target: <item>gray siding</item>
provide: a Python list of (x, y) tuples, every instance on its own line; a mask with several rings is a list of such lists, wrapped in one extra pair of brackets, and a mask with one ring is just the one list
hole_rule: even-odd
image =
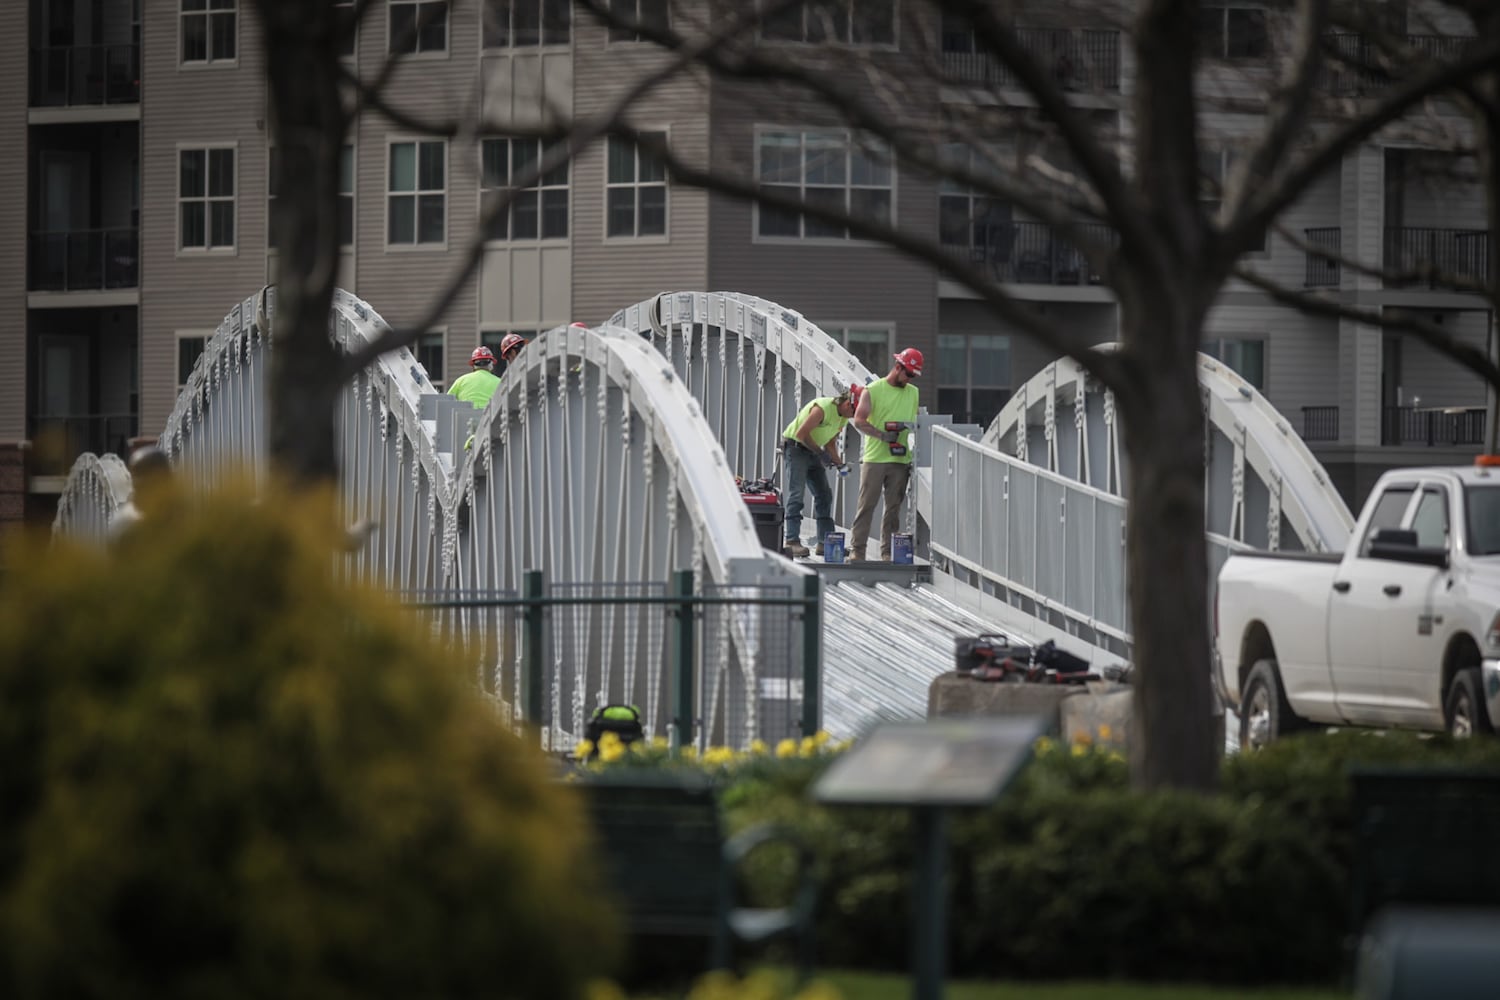
[[(1485, 385), (1480, 378), (1451, 359), (1409, 335), (1402, 338), (1401, 385), (1404, 400), (1408, 406), (1417, 398), (1421, 407), (1483, 407), (1486, 403)], [(1458, 340), (1481, 351), (1485, 350), (1488, 333), (1488, 318), (1486, 312), (1472, 310), (1442, 313), (1445, 329)]]
[[(357, 292), (396, 328), (421, 321), (441, 289), (447, 288), (478, 232), (478, 148), (471, 143), (457, 140), (448, 143), (446, 162), (446, 244), (439, 248), (386, 248), (386, 217), (388, 142), (395, 138), (417, 138), (372, 113), (364, 113), (356, 125), (356, 226)], [(389, 99), (398, 109), (431, 121), (471, 115), (478, 84), (480, 32), (478, 4), (456, 4), (450, 15), (448, 54), (404, 57), (390, 84)], [(470, 278), (449, 302), (433, 327), (446, 329), (445, 381), (461, 373), (478, 338), (477, 283)], [(360, 73), (367, 79), (379, 72), (389, 43), (385, 4), (376, 4), (365, 22), (356, 52)]]
[(1330, 376), (1338, 370), (1338, 331), (1336, 321), (1311, 316), (1280, 306), (1268, 304), (1257, 306), (1221, 306), (1212, 310), (1205, 324), (1205, 338), (1262, 339), (1266, 342), (1264, 392), (1270, 402), (1286, 417), (1293, 428), (1300, 431), (1303, 406), (1337, 405)]
[[(709, 249), (709, 197), (705, 191), (668, 182), (667, 238), (605, 239), (606, 143), (591, 145), (575, 162), (573, 197), (573, 318), (590, 323), (601, 321), (617, 310), (662, 291), (710, 288)], [(672, 58), (653, 46), (624, 42), (606, 42), (606, 29), (584, 16), (575, 24), (575, 113), (584, 121), (607, 110), (627, 84)], [(628, 120), (642, 130), (666, 130), (671, 151), (695, 165), (706, 165), (709, 159), (710, 107), (708, 82), (696, 74), (681, 75), (661, 85), (630, 109)], [(713, 287), (733, 288), (721, 282)]]
[(7, 95), (0, 103), (0, 146), (9, 151), (0, 158), (0, 357), (5, 360), (0, 366), (0, 442), (19, 441), (25, 437), (27, 394), (27, 374), (31, 361), (26, 352), (27, 196), (27, 156), (18, 152), (26, 148), (28, 90), (27, 3), (14, 1), (0, 5), (0, 94)]
[[(1014, 326), (994, 317), (982, 302), (944, 299), (940, 305), (939, 333), (948, 334), (971, 334), (996, 333), (1011, 336), (1011, 388), (1018, 388), (1057, 358), (1057, 353)], [(1097, 344), (1116, 339), (1118, 332), (1117, 307), (1112, 303), (1040, 302), (1030, 305), (1061, 330), (1087, 344)]]
[[(177, 370), (176, 331), (213, 329), (237, 302), (264, 285), (267, 152), (262, 53), (253, 6), (244, 0), (239, 3), (236, 62), (200, 67), (180, 67), (177, 8), (173, 0), (147, 0), (143, 11), (141, 136), (142, 140), (140, 429), (150, 435), (161, 430), (176, 400)], [(178, 149), (197, 144), (233, 144), (236, 148), (236, 248), (230, 252), (179, 252), (178, 193)]]

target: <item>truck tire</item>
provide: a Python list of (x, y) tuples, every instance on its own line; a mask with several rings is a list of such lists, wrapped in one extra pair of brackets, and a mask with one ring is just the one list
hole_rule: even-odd
[(1306, 722), (1294, 714), (1288, 702), (1280, 681), (1277, 663), (1272, 659), (1261, 659), (1255, 663), (1247, 676), (1240, 704), (1240, 747), (1242, 751), (1258, 749), (1283, 736), (1307, 727)]
[(1467, 667), (1457, 671), (1451, 683), (1444, 704), (1445, 725), (1450, 735), (1459, 738), (1493, 733), (1493, 728), (1482, 694), (1482, 680), (1478, 667)]

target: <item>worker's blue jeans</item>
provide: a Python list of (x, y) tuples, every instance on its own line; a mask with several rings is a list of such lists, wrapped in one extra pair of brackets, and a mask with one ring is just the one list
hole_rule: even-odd
[(814, 515), (817, 525), (817, 535), (813, 549), (821, 545), (827, 534), (835, 529), (832, 513), (833, 495), (821, 457), (798, 443), (787, 441), (784, 447), (784, 459), (785, 537), (787, 542), (800, 541), (805, 489), (811, 489), (814, 500)]

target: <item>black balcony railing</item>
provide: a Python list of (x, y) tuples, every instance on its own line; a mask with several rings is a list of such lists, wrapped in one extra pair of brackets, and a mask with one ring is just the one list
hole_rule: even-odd
[[(1086, 258), (1051, 225), (1037, 222), (1011, 222), (992, 225), (975, 232), (975, 242), (969, 246), (949, 245), (945, 248), (954, 255), (986, 268), (998, 282), (1052, 285), (1076, 285), (1097, 284), (1100, 279), (1090, 266)], [(1109, 227), (1091, 222), (1080, 227), (1091, 238), (1103, 244), (1111, 244), (1115, 237)]]
[(1341, 281), (1341, 266), (1338, 257), (1341, 251), (1341, 229), (1337, 227), (1304, 229), (1304, 234), (1309, 250), (1306, 254), (1305, 287), (1338, 287)]
[[(1388, 86), (1402, 75), (1399, 63), (1407, 54), (1391, 54), (1358, 33), (1330, 33), (1324, 36), (1324, 52), (1329, 61), (1325, 71), (1325, 87), (1336, 96), (1356, 96), (1377, 91)], [(1420, 58), (1440, 63), (1452, 61), (1477, 40), (1471, 36), (1413, 34), (1405, 36), (1408, 53), (1413, 59)]]
[(30, 263), (28, 287), (29, 291), (71, 291), (137, 288), (139, 283), (138, 229), (104, 229), (35, 233), (30, 236)]
[(134, 44), (90, 45), (38, 48), (31, 49), (30, 105), (36, 107), (138, 103), (140, 98), (140, 71), (139, 46)]
[[(1064, 90), (1085, 91), (1095, 90), (1118, 91), (1120, 84), (1120, 39), (1118, 30), (1090, 29), (1016, 28), (1015, 34), (1020, 44), (1051, 76), (1053, 81)], [(1020, 86), (1012, 72), (991, 54), (973, 51), (972, 35), (960, 32), (944, 36), (943, 64), (946, 72), (964, 81), (996, 87)]]
[(33, 414), (28, 421), (28, 435), (31, 442), (33, 472), (37, 475), (66, 475), (77, 457), (87, 452), (128, 455), (130, 440), (138, 435), (138, 418), (131, 414), (77, 414), (58, 416)]
[(1382, 443), (1388, 445), (1456, 446), (1479, 445), (1483, 444), (1486, 409), (1482, 408), (1438, 408), (1386, 407), (1383, 412)]
[(1407, 227), (1386, 227), (1384, 235), (1384, 268), (1395, 275), (1385, 281), (1386, 287), (1418, 287), (1439, 288), (1456, 279), (1468, 281), (1485, 281), (1488, 275), (1488, 232), (1484, 230)]
[(1303, 424), (1301, 435), (1304, 441), (1315, 442), (1335, 442), (1339, 440), (1339, 406), (1312, 406), (1302, 408)]

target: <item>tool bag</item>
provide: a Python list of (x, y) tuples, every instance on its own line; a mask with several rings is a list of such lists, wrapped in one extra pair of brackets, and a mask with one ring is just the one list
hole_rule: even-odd
[(599, 742), (605, 733), (612, 732), (626, 745), (644, 738), (644, 732), (638, 709), (632, 705), (611, 704), (595, 709), (585, 729), (585, 738), (592, 742), (594, 747), (591, 757), (598, 755)]
[(961, 675), (969, 674), (981, 667), (994, 666), (1007, 659), (1028, 663), (1032, 654), (1030, 647), (1012, 645), (1009, 637), (999, 633), (987, 633), (971, 637), (955, 637), (955, 671)]

